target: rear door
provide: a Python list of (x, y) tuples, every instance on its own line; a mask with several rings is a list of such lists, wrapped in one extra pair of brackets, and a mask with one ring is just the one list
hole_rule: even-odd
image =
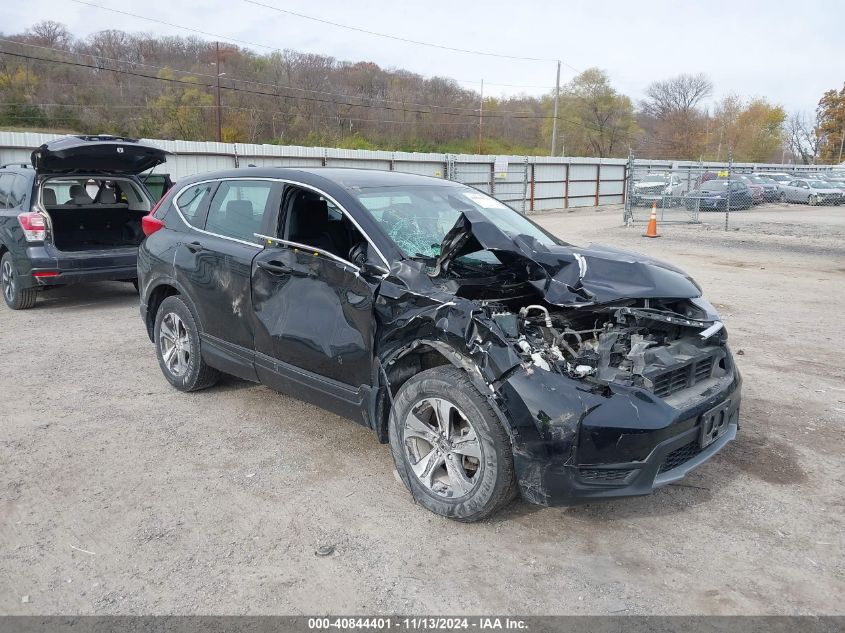
[[(247, 378), (255, 378), (250, 370), (245, 374), (236, 368), (242, 365), (250, 367), (254, 344), (252, 329), (252, 305), (250, 283), (252, 261), (262, 248), (254, 233), (261, 233), (269, 209), (278, 208), (281, 184), (272, 180), (250, 179), (224, 179), (218, 182), (193, 184), (176, 198), (175, 205), (193, 228), (183, 233), (174, 258), (177, 279), (188, 290), (200, 320), (205, 355), (207, 343), (220, 356), (230, 358), (236, 366), (225, 370)], [(189, 221), (188, 216), (192, 210), (196, 215)]]
[(102, 135), (104, 136), (67, 136), (42, 145), (31, 153), (32, 166), (41, 174), (82, 173), (107, 173), (117, 175), (136, 175), (166, 161), (168, 152), (158, 147), (127, 138)]

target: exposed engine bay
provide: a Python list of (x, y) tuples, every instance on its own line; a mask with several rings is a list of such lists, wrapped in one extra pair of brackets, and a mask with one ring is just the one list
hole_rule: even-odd
[(720, 321), (707, 320), (698, 306), (687, 300), (665, 301), (643, 299), (621, 305), (564, 310), (537, 304), (524, 306), (515, 311), (499, 303), (483, 302), (483, 308), (513, 343), (526, 364), (604, 385), (612, 383), (642, 387), (661, 397), (665, 397), (726, 373), (725, 332)]

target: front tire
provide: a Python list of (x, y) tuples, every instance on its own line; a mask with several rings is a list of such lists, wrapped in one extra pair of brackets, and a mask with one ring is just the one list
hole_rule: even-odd
[(5, 252), (0, 260), (0, 288), (5, 302), (8, 307), (14, 310), (24, 310), (34, 307), (37, 297), (37, 288), (22, 288), (19, 276), (15, 267), (11, 253)]
[(201, 355), (199, 331), (192, 313), (182, 298), (177, 295), (165, 298), (157, 312), (154, 328), (154, 339), (157, 357), (164, 377), (177, 389), (186, 392), (204, 389), (216, 383), (219, 378), (219, 372), (205, 363)]
[(817, 206), (818, 204), (818, 197), (814, 195), (810, 195), (808, 198), (808, 205), (813, 206)]
[(416, 501), (434, 513), (462, 522), (478, 521), (491, 515), (509, 503), (517, 493), (510, 439), (490, 404), (476, 389), (465, 372), (449, 365), (425, 370), (410, 379), (400, 388), (394, 401), (389, 424), (389, 439), (392, 453), (399, 476)]

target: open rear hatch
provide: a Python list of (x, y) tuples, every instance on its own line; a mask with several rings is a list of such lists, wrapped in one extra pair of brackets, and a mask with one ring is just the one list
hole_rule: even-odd
[(119, 175), (136, 175), (166, 161), (168, 151), (128, 138), (103, 135), (99, 136), (69, 136), (44, 144), (32, 152), (31, 157), (32, 164), (41, 174), (96, 173)]

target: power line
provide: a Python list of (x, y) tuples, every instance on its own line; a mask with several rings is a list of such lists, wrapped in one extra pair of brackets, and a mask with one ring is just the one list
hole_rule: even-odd
[[(361, 33), (401, 42), (455, 52), (500, 58), (524, 61), (549, 62), (558, 62), (558, 59), (510, 55), (501, 53), (460, 48), (411, 39), (343, 24), (324, 19), (311, 16), (281, 8), (255, 0), (243, 0), (244, 2), (296, 17), (320, 23)], [(562, 61), (560, 62), (578, 72), (578, 69)]]
[[(128, 11), (101, 5), (85, 0), (71, 0), (72, 2), (90, 7), (179, 29), (217, 39), (232, 42), (250, 47), (259, 48), (275, 52), (284, 52), (279, 47), (236, 38), (206, 31), (181, 24), (178, 24)], [(550, 89), (550, 86), (514, 84), (488, 82), (492, 85), (507, 87), (517, 87)], [(410, 42), (442, 48), (438, 45), (406, 40)], [(300, 14), (295, 14), (299, 18), (319, 20)], [(579, 73), (578, 69), (562, 61), (561, 63)], [(465, 83), (478, 83), (477, 81), (463, 80), (454, 80)], [(328, 23), (338, 27), (357, 29), (334, 23)], [(280, 12), (284, 10), (266, 5), (262, 5)], [(485, 54), (481, 52), (471, 51), (462, 51), (470, 53)], [(558, 61), (556, 60), (544, 60), (539, 58), (534, 61)], [(447, 50), (461, 51), (461, 49), (453, 49), (446, 47)], [(533, 59), (527, 58), (510, 57), (514, 59)], [(375, 35), (382, 35), (377, 33), (371, 33)]]
[[(229, 86), (221, 86), (221, 89), (237, 93), (243, 93), (276, 98), (289, 99), (322, 103), (338, 106), (345, 106), (355, 108), (372, 108), (418, 114), (441, 114), (454, 117), (475, 118), (476, 114), (449, 112), (441, 112), (437, 113), (425, 110), (404, 107), (400, 108), (383, 105), (359, 104), (295, 95), (284, 95)], [(129, 70), (103, 67), (74, 61), (49, 59), (5, 51), (0, 51), (0, 55), (6, 55), (19, 58), (57, 64), (86, 68), (94, 70), (134, 76), (141, 78), (196, 87), (213, 88), (215, 85), (167, 77), (160, 77), (147, 75)], [(670, 147), (674, 145), (669, 141), (655, 137), (651, 137), (644, 139), (620, 131), (617, 138), (631, 142), (641, 142), (645, 141), (653, 145)], [(485, 119), (551, 120), (553, 117), (541, 115), (531, 115), (525, 116), (501, 114), (484, 114)], [(557, 117), (559, 121), (588, 130), (604, 133), (605, 130), (580, 122)], [(393, 123), (398, 121), (383, 121)]]
[[(62, 103), (20, 103), (9, 102), (0, 103), (0, 107), (12, 107), (16, 106), (70, 108), (146, 109), (150, 110), (175, 109), (203, 109), (210, 110), (218, 108), (215, 104), (204, 105), (200, 104), (179, 104), (171, 107), (152, 104), (140, 105), (93, 103), (78, 103), (74, 104)], [(418, 120), (408, 121), (371, 119), (350, 117), (337, 115), (331, 116), (308, 114), (304, 118), (318, 118), (322, 119), (372, 123), (403, 124), (414, 125), (422, 124), (439, 125), (474, 125), (473, 121), (445, 122)], [(242, 106), (220, 105), (221, 109), (269, 114), (279, 117), (288, 117), (299, 116), (299, 113), (283, 112)], [(33, 118), (27, 115), (13, 115), (25, 118)]]
[[(441, 114), (456, 117), (475, 117), (475, 113), (447, 112), (435, 112), (418, 108), (400, 107), (395, 107), (387, 105), (376, 105), (364, 103), (359, 104), (320, 98), (295, 95), (284, 95), (273, 92), (267, 92), (231, 86), (220, 86), (223, 90), (271, 97), (316, 102), (350, 107), (373, 108), (419, 114)], [(0, 50), (0, 54), (19, 58), (56, 64), (60, 64), (139, 77), (147, 79), (200, 87), (211, 88), (215, 85), (169, 77), (152, 76), (124, 69), (116, 69), (66, 60), (56, 60)], [(523, 115), (518, 113), (512, 114), (488, 114), (486, 118), (496, 118), (531, 119), (538, 120), (552, 118), (546, 116), (529, 114)], [(448, 106), (426, 106), (435, 108), (452, 109), (458, 109)]]
[[(424, 108), (458, 110), (476, 113), (478, 108), (421, 103), (407, 102), (401, 100), (350, 94), (303, 88), (260, 81), (252, 79), (242, 79), (227, 75), (227, 80), (231, 81), (294, 91), (346, 98), (359, 99), (364, 99)], [(38, 45), (0, 37), (0, 42), (37, 49), (92, 58), (96, 60), (125, 64), (161, 71), (170, 71), (217, 80), (217, 75), (169, 67), (164, 67), (131, 60), (117, 59), (80, 51), (75, 51), (46, 46)], [(531, 114), (529, 110), (505, 111), (499, 110), (500, 114)]]
[(217, 34), (197, 29), (181, 24), (176, 24), (159, 19), (141, 15), (127, 11), (101, 5), (83, 0), (70, 0), (76, 3), (126, 16), (140, 19), (206, 36), (249, 46), (261, 48), (273, 51), (282, 51), (277, 47), (261, 44)]
[[(517, 84), (501, 83), (484, 81), (483, 84), (487, 85), (504, 87), (523, 88), (538, 88), (548, 90), (554, 89), (554, 86), (527, 84)], [(469, 83), (478, 85), (483, 82), (479, 80), (455, 79), (453, 80), (459, 83)], [(427, 78), (432, 78), (432, 76), (428, 76)]]

